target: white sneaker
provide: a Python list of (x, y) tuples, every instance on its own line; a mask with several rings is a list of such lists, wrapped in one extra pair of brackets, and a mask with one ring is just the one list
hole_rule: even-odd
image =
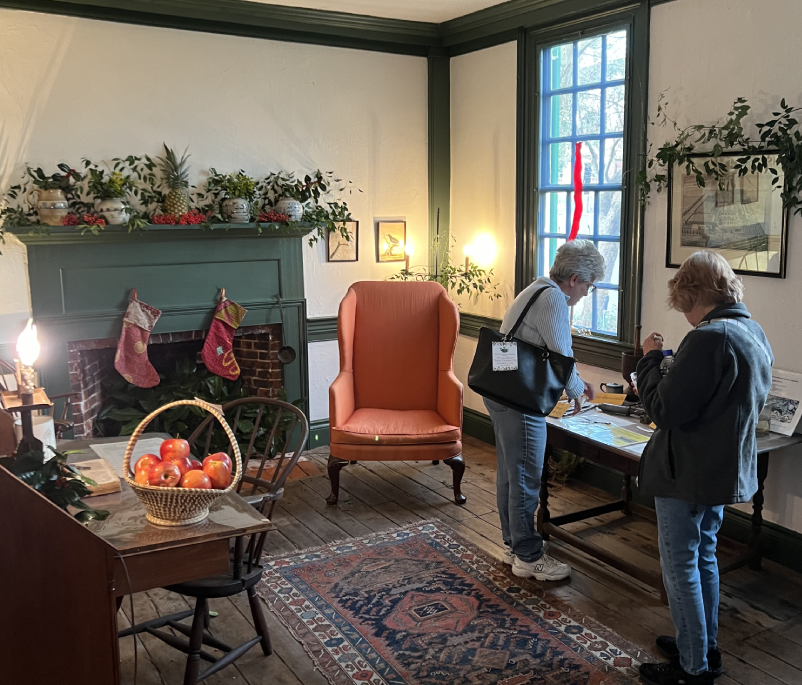
[(512, 551), (511, 547), (505, 545), (503, 546), (504, 552), (501, 560), (505, 564), (512, 566), (515, 560), (515, 556)]
[(512, 565), (512, 572), (516, 577), (530, 578), (534, 578), (539, 581), (556, 581), (565, 579), (571, 575), (571, 568), (570, 566), (555, 559), (544, 553), (541, 558), (533, 562), (523, 562), (516, 556)]

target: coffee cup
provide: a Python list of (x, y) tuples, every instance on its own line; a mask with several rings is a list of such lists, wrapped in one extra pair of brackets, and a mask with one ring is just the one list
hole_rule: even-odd
[(601, 383), (600, 388), (604, 393), (613, 394), (624, 394), (624, 387), (621, 383), (608, 382), (606, 383)]

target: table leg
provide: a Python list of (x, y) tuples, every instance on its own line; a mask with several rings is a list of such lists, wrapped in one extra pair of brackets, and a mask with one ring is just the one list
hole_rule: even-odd
[(621, 498), (623, 503), (622, 512), (627, 515), (631, 514), (630, 504), (633, 498), (631, 484), (632, 479), (631, 475), (625, 473), (621, 494)]
[(549, 465), (553, 451), (551, 446), (547, 444), (545, 451), (544, 460), (541, 478), (539, 505), (536, 521), (537, 530), (544, 540), (549, 540), (549, 535), (545, 530), (545, 525), (549, 523), (551, 518), (548, 506), (549, 493), (548, 492), (548, 484), (550, 472)]
[(757, 570), (761, 570), (761, 565), (763, 553), (762, 526), (763, 520), (762, 513), (764, 502), (764, 484), (767, 476), (770, 452), (758, 455), (757, 472), (758, 488), (753, 498), (752, 530), (748, 544), (751, 557), (748, 565), (750, 569)]

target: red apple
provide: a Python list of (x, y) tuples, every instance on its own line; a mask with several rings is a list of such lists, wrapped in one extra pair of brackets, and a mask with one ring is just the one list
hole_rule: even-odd
[(142, 469), (149, 470), (150, 466), (163, 461), (160, 457), (154, 454), (145, 454), (137, 460), (134, 468), (135, 472), (137, 472)]
[(226, 453), (222, 452), (218, 452), (210, 455), (206, 457), (203, 461), (204, 468), (208, 463), (213, 462), (221, 462), (228, 468), (229, 472), (233, 469), (233, 465), (231, 459)]
[(203, 471), (197, 470), (190, 470), (184, 474), (179, 485), (183, 488), (210, 489), (213, 487), (210, 479)]
[(208, 457), (204, 462), (203, 471), (209, 478), (214, 489), (225, 489), (229, 484), (231, 480), (231, 471), (222, 461), (210, 461)]
[(190, 461), (191, 469), (193, 470), (197, 470), (201, 471), (203, 467), (202, 468), (202, 463), (197, 459), (191, 456)]
[(160, 454), (162, 459), (165, 460), (169, 459), (174, 456), (189, 458), (190, 454), (190, 444), (185, 440), (176, 438), (174, 439), (168, 439), (163, 441), (160, 447)]
[(138, 484), (143, 485), (149, 485), (149, 471), (150, 467), (148, 467), (136, 470), (134, 481)]
[(148, 483), (153, 486), (168, 487), (175, 487), (181, 482), (181, 473), (177, 465), (169, 461), (163, 461), (150, 467), (148, 475)]
[(172, 455), (164, 460), (175, 464), (179, 469), (181, 473), (182, 477), (188, 472), (193, 469), (191, 461), (186, 457), (181, 457)]

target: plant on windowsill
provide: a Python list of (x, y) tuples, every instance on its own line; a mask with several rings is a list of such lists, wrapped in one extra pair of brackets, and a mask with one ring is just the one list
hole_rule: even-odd
[[(449, 294), (466, 295), (478, 298), (483, 296), (493, 300), (501, 298), (501, 294), (497, 292), (497, 284), (493, 280), (494, 274), (492, 269), (484, 269), (473, 263), (468, 264), (467, 271), (463, 266), (452, 264), (451, 257), (453, 248), (444, 250), (442, 259), (440, 259), (440, 240), (438, 236), (433, 242), (433, 246), (435, 253), (435, 266), (434, 270), (427, 266), (405, 267), (397, 274), (391, 276), (388, 280), (415, 281), (434, 281), (440, 283)], [(452, 236), (452, 244), (456, 242), (456, 237)]]
[[(109, 512), (104, 510), (95, 510), (80, 500), (92, 493), (87, 486), (95, 486), (96, 482), (84, 476), (73, 466), (67, 463), (68, 456), (78, 451), (58, 452), (49, 447), (42, 448), (0, 459), (0, 464), (21, 480), (39, 492), (52, 502), (67, 512), (71, 508), (80, 510), (73, 517), (83, 523), (95, 519), (102, 520), (108, 517)], [(46, 461), (44, 449), (54, 452), (53, 456)]]
[[(796, 117), (802, 108), (788, 105), (783, 97), (769, 120), (755, 124), (757, 140), (745, 132), (744, 121), (752, 109), (747, 99), (740, 97), (736, 99), (722, 124), (695, 124), (682, 127), (668, 113), (669, 102), (665, 93), (661, 93), (658, 100), (656, 120), (649, 122), (653, 126), (672, 129), (676, 135), (674, 139), (661, 145), (655, 154), (651, 156), (651, 145), (644, 165), (637, 177), (641, 202), (645, 204), (653, 187), (659, 194), (668, 185), (668, 171), (675, 166), (683, 167), (686, 175), (694, 176), (697, 186), (705, 188), (705, 177), (712, 177), (722, 190), (729, 173), (736, 173), (740, 176), (767, 170), (773, 175), (772, 184), (776, 186), (779, 182), (777, 170), (768, 164), (768, 155), (776, 155), (777, 163), (783, 170), (785, 177), (784, 187), (780, 188), (783, 206), (802, 216), (802, 129)], [(732, 165), (724, 164), (719, 157), (728, 152), (744, 153), (742, 157), (736, 157)], [(710, 155), (701, 168), (694, 162), (693, 156)]]

